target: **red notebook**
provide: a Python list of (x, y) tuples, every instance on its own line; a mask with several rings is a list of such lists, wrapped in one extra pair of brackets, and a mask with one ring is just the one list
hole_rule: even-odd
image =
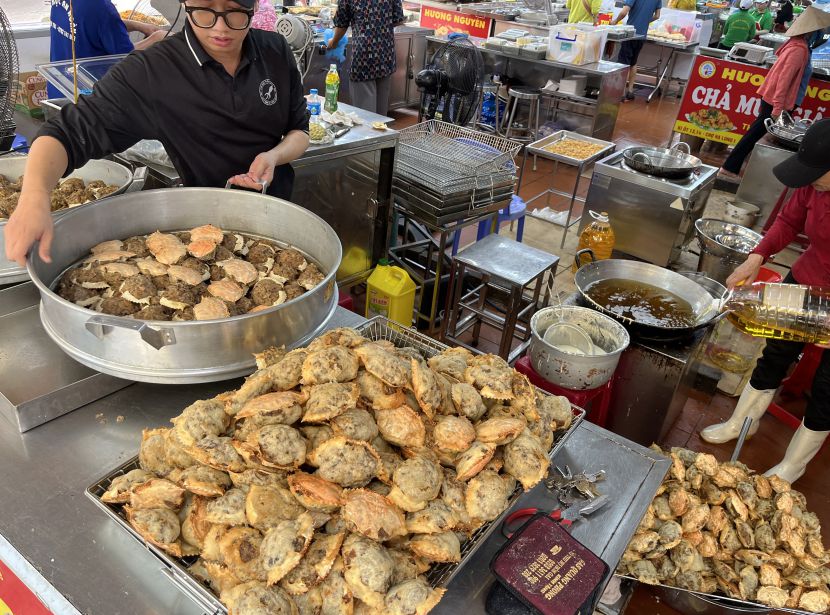
[(490, 565), (492, 572), (508, 590), (528, 606), (544, 615), (572, 615), (592, 613), (597, 594), (608, 572), (608, 565), (574, 538), (558, 523), (542, 512), (536, 514), (510, 538), (495, 556)]

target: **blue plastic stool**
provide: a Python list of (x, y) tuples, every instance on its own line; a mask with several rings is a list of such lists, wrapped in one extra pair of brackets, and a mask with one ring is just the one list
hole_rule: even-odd
[(11, 149), (15, 150), (19, 148), (19, 151), (27, 151), (29, 146), (28, 142), (26, 138), (19, 134), (15, 134), (15, 137), (13, 141)]
[[(518, 221), (518, 225), (516, 237), (516, 241), (522, 242), (525, 218), (526, 214), (526, 204), (519, 196), (514, 195), (509, 206), (499, 212), (498, 217), (498, 222), (494, 233), (498, 234), (500, 226), (503, 222), (508, 222)], [(488, 219), (479, 223), (477, 237), (477, 241), (490, 234), (492, 226), (492, 222)]]

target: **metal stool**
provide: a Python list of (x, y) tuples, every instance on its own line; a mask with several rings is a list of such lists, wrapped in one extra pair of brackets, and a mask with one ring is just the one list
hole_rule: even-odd
[[(482, 353), (474, 347), (478, 344), (482, 322), (501, 330), (498, 355), (510, 362), (522, 354), (529, 344), (531, 335), (530, 318), (537, 308), (543, 286), (545, 287), (544, 304), (548, 301), (559, 257), (492, 233), (461, 251), (453, 259), (445, 318), (443, 318), (441, 340), (465, 347), (473, 352)], [(480, 283), (471, 290), (464, 292), (465, 277), (480, 277)], [(491, 302), (500, 295), (507, 294), (503, 311), (493, 307)], [(472, 343), (462, 342), (458, 337), (472, 328)], [(511, 351), (514, 338), (521, 340), (519, 347)], [(545, 278), (546, 273), (550, 276), (546, 284)], [(530, 297), (525, 296), (525, 291), (530, 291)]]
[[(497, 104), (496, 109), (496, 127), (499, 135), (521, 142), (531, 143), (537, 139), (541, 110), (541, 93), (539, 89), (526, 87), (510, 87), (508, 91), (508, 98), (505, 110), (505, 116), (499, 121)], [(527, 101), (529, 106), (527, 124), (525, 128), (514, 128), (514, 122), (517, 110), (522, 101)], [(525, 133), (520, 136), (513, 136), (514, 131)], [(506, 129), (503, 123), (507, 120)], [(535, 157), (534, 159), (534, 171), (535, 169)]]

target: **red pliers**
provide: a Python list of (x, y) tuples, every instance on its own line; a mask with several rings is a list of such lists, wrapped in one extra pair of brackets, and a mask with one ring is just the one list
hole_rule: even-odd
[[(609, 500), (608, 495), (601, 495), (593, 499), (576, 503), (564, 509), (558, 508), (547, 513), (549, 517), (568, 530), (577, 521), (603, 507)], [(522, 508), (511, 513), (502, 521), (501, 531), (504, 536), (509, 539), (515, 531), (522, 527), (527, 521), (531, 517), (542, 511), (537, 508)]]

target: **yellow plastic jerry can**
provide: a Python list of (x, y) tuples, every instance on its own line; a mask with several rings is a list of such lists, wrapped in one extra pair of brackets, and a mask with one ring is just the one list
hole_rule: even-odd
[(366, 317), (370, 318), (379, 315), (384, 316), (401, 324), (408, 326), (412, 324), (416, 285), (404, 269), (396, 266), (390, 266), (387, 259), (381, 259), (367, 280), (367, 292)]

